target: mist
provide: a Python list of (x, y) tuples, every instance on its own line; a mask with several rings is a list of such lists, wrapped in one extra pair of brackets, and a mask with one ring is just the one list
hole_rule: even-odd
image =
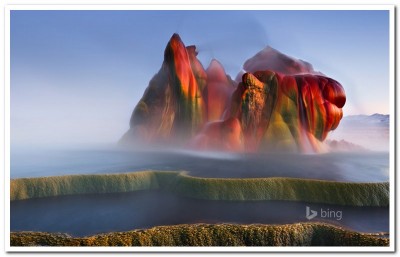
[[(389, 152), (390, 148), (389, 131), (390, 115), (374, 114), (372, 115), (352, 115), (344, 117), (339, 127), (328, 135), (328, 140), (344, 141), (353, 144), (357, 147), (364, 148), (360, 150), (371, 151), (376, 151)], [(341, 149), (346, 150), (346, 146)]]

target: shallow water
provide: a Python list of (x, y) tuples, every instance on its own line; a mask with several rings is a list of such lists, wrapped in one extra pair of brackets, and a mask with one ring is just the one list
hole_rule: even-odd
[(176, 151), (134, 152), (115, 150), (55, 150), (53, 151), (17, 152), (11, 151), (11, 178), (32, 177), (79, 174), (112, 173), (148, 170), (186, 170), (193, 176), (211, 177), (288, 177), (357, 182), (389, 182), (389, 154), (384, 152), (344, 153), (336, 153), (309, 155), (295, 154), (280, 154), (246, 155), (210, 152)]
[[(35, 231), (62, 232), (77, 236), (89, 235), (98, 233), (147, 228), (160, 225), (170, 225), (186, 223), (245, 223), (283, 224), (308, 221), (305, 216), (306, 205), (314, 210), (334, 210), (342, 212), (342, 219), (316, 217), (311, 221), (320, 221), (338, 225), (353, 230), (364, 232), (387, 232), (389, 228), (389, 207), (352, 207), (282, 201), (216, 201), (192, 199), (164, 192), (151, 191), (97, 195), (79, 195), (17, 201), (11, 202), (11, 231), (31, 230)], [(209, 152), (196, 152), (172, 150), (168, 151), (138, 152), (104, 149), (102, 150), (62, 150), (26, 152), (11, 151), (11, 178), (82, 174), (115, 173), (148, 170), (186, 170), (191, 175), (203, 177), (288, 177), (357, 182), (389, 182), (389, 154), (380, 152), (348, 153), (334, 153), (314, 155), (286, 154), (245, 155)]]
[[(155, 191), (141, 191), (141, 192), (95, 195), (79, 195), (15, 201), (11, 202), (11, 231), (39, 231), (67, 233), (74, 236), (85, 236), (100, 233), (147, 228), (162, 225), (189, 224), (196, 223), (229, 223), (252, 224), (256, 223), (273, 224), (285, 224), (299, 222), (307, 222), (306, 215), (306, 205), (318, 212), (318, 216), (310, 220), (325, 222), (360, 232), (389, 232), (389, 207), (355, 207), (318, 204), (310, 204), (302, 202), (274, 201), (216, 201), (192, 199), (175, 195), (170, 193)], [(330, 217), (321, 217), (321, 208), (325, 211), (330, 211)], [(341, 219), (339, 219), (338, 211), (341, 212)]]

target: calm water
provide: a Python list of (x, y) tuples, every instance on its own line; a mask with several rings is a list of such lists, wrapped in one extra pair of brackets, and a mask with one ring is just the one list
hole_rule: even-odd
[(11, 231), (39, 231), (68, 233), (77, 236), (82, 236), (115, 231), (125, 231), (136, 229), (148, 228), (160, 225), (167, 225), (201, 223), (229, 223), (252, 224), (256, 223), (271, 224), (285, 224), (299, 222), (307, 222), (306, 216), (306, 205), (320, 213), (321, 208), (325, 211), (340, 211), (342, 217), (339, 221), (337, 216), (325, 217), (316, 216), (312, 221), (319, 221), (333, 224), (356, 231), (367, 232), (389, 232), (389, 208), (365, 207), (352, 207), (318, 204), (309, 204), (301, 202), (277, 201), (222, 201), (200, 200), (182, 197), (170, 193), (154, 191), (137, 192), (116, 194), (68, 196), (15, 201), (11, 202)]
[(148, 170), (187, 170), (191, 175), (211, 177), (290, 177), (322, 179), (340, 181), (363, 182), (384, 182), (389, 181), (389, 154), (380, 152), (354, 153), (335, 153), (312, 155), (290, 154), (246, 155), (224, 153), (171, 151), (167, 152), (134, 152), (115, 150), (73, 150), (65, 151), (55, 150), (53, 151), (19, 152), (11, 151), (11, 178), (32, 177), (78, 174), (112, 173)]

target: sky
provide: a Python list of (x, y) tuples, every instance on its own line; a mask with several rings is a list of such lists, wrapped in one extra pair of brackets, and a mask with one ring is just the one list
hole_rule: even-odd
[(347, 101), (343, 110), (345, 115), (382, 113), (389, 114), (389, 11), (20, 11), (12, 10), (11, 15), (10, 45), (11, 49), (11, 144), (33, 146), (98, 144), (116, 142), (128, 130), (130, 116), (136, 104), (142, 96), (151, 78), (161, 67), (165, 47), (173, 33), (178, 33), (186, 45), (196, 45), (199, 52), (198, 57), (206, 69), (213, 57), (221, 62), (229, 75), (234, 78), (241, 69), (244, 62), (268, 45), (290, 56), (310, 62), (315, 69), (340, 82), (346, 91)]

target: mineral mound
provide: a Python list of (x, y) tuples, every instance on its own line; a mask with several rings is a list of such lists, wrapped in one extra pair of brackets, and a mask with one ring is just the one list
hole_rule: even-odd
[(144, 144), (148, 145), (181, 146), (193, 149), (245, 152), (266, 152), (279, 151), (302, 152), (322, 152), (323, 142), (329, 132), (337, 128), (343, 115), (342, 108), (346, 101), (345, 91), (339, 82), (313, 70), (312, 64), (284, 55), (269, 46), (245, 62), (243, 69), (233, 81), (226, 73), (222, 65), (216, 60), (212, 60), (209, 66), (206, 70), (198, 59), (195, 45), (186, 47), (179, 36), (174, 34), (166, 46), (163, 63), (159, 71), (151, 80), (143, 96), (133, 111), (130, 121), (130, 128), (119, 142), (125, 145)]

